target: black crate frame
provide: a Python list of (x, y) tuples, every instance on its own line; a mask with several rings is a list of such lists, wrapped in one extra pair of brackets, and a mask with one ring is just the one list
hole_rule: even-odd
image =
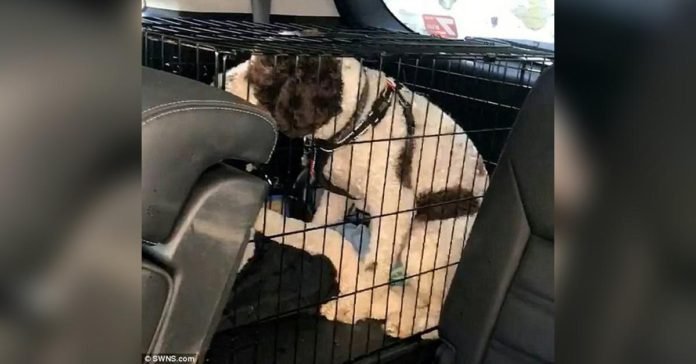
[[(256, 53), (280, 57), (351, 57), (359, 60), (361, 65), (382, 71), (413, 91), (426, 96), (429, 103), (462, 105), (447, 110), (455, 120), (466, 120), (472, 124), (459, 125), (466, 131), (461, 133), (438, 134), (353, 142), (348, 144), (388, 142), (409, 138), (422, 138), (466, 134), (476, 147), (489, 175), (494, 171), (502, 148), (524, 98), (540, 73), (554, 62), (553, 52), (527, 48), (500, 40), (486, 39), (471, 39), (455, 41), (424, 36), (412, 33), (367, 29), (332, 28), (292, 24), (264, 24), (218, 19), (174, 18), (143, 17), (143, 65), (182, 75), (224, 89), (226, 84), (218, 75)], [(282, 164), (281, 155), (288, 164), (285, 174), (263, 168), (273, 179), (281, 194), (289, 194), (288, 185), (299, 171), (299, 158), (302, 152), (301, 142), (283, 139), (275, 153), (275, 162)], [(348, 357), (335, 358), (333, 346), (330, 359), (353, 362), (380, 356), (388, 348), (401, 342), (382, 335), (381, 345), (369, 349), (371, 328), (367, 334), (365, 350), (354, 355), (353, 329), (350, 328)], [(240, 325), (235, 324), (221, 333), (233, 333), (244, 327), (252, 327), (274, 322), (319, 306), (327, 300), (301, 305), (299, 296), (297, 307), (282, 311), (279, 303), (275, 313)], [(391, 281), (331, 298), (346, 297), (395, 283)], [(406, 212), (414, 213), (415, 209), (398, 209), (397, 212), (372, 215), (365, 219), (372, 220)], [(457, 266), (457, 261), (417, 274), (420, 275)], [(454, 79), (460, 81), (464, 89), (452, 89), (446, 84)], [(437, 329), (436, 323), (431, 328), (411, 333), (414, 338)], [(302, 231), (285, 231), (267, 238), (276, 239)], [(311, 228), (324, 230), (346, 224), (342, 222)], [(317, 358), (317, 333), (314, 337), (314, 362)], [(455, 199), (432, 206), (462, 202)], [(295, 362), (299, 334), (295, 333)], [(405, 276), (399, 280), (405, 281), (416, 276)], [(254, 359), (259, 358), (254, 345)], [(287, 210), (283, 200), (281, 210)], [(484, 196), (472, 196), (479, 200)]]

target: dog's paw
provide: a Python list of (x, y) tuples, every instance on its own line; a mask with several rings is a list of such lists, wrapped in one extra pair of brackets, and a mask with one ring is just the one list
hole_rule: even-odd
[(407, 332), (402, 322), (399, 322), (399, 318), (398, 315), (388, 315), (387, 319), (384, 325), (384, 330), (389, 336), (394, 337), (401, 338), (405, 338), (410, 336), (410, 331)]
[(420, 312), (415, 318), (412, 314), (402, 314), (395, 312), (388, 315), (384, 328), (385, 332), (392, 337), (407, 338), (419, 333), (427, 329), (426, 324), (426, 317), (424, 316), (424, 312)]
[(322, 316), (331, 321), (335, 321), (336, 319), (337, 308), (336, 305), (337, 300), (333, 300), (326, 303), (321, 306), (319, 311)]
[(346, 298), (342, 298), (344, 299), (334, 300), (329, 302), (321, 306), (320, 311), (321, 315), (328, 319), (328, 320), (342, 322), (342, 323), (353, 324), (358, 318), (353, 316), (355, 316), (352, 304)]
[(333, 300), (321, 306), (320, 312), (323, 316), (329, 320), (334, 321), (345, 323), (352, 324), (352, 311), (345, 305), (337, 302), (337, 300)]

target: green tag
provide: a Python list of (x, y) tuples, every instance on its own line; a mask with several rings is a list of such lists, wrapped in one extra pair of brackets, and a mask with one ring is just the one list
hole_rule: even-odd
[(404, 267), (400, 262), (396, 262), (392, 267), (390, 274), (390, 285), (395, 286), (400, 286), (404, 285), (405, 281), (403, 280), (405, 277), (405, 271)]

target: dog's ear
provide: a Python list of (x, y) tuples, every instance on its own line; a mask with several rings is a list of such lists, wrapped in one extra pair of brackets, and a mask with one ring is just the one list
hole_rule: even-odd
[(337, 59), (329, 57), (295, 56), (264, 56), (252, 56), (248, 74), (249, 81), (255, 88), (254, 94), (260, 105), (266, 108), (274, 117), (280, 131), (290, 137), (301, 137), (312, 133), (327, 123), (341, 111), (342, 90), (343, 86), (341, 74), (341, 67)]

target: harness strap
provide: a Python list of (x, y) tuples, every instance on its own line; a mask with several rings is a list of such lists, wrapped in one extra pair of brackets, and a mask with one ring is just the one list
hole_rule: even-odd
[(349, 131), (346, 135), (342, 135), (339, 133), (327, 140), (319, 139), (315, 139), (315, 145), (324, 151), (330, 153), (339, 148), (351, 142), (363, 133), (370, 127), (377, 125), (384, 117), (390, 105), (390, 101), (395, 88), (388, 86), (380, 92), (380, 94), (373, 104), (370, 111), (364, 120), (354, 127), (349, 129)]
[[(390, 105), (392, 96), (396, 94), (397, 100), (402, 107), (405, 120), (407, 124), (407, 131), (406, 148), (413, 148), (414, 142), (411, 137), (415, 132), (415, 120), (410, 102), (406, 99), (400, 91), (402, 86), (388, 81), (387, 87), (383, 89), (373, 104), (369, 113), (363, 121), (354, 126), (354, 117), (359, 114), (358, 109), (346, 127), (327, 140), (310, 138), (305, 139), (305, 166), (293, 185), (293, 190), (304, 189), (301, 193), (312, 214), (316, 212), (315, 196), (307, 187), (315, 186), (323, 188), (328, 191), (354, 200), (357, 199), (346, 190), (331, 183), (324, 175), (323, 170), (332, 152), (337, 149), (352, 142), (369, 128), (374, 126), (383, 120)], [(363, 95), (367, 95), (367, 82), (365, 83)], [(365, 103), (359, 100), (358, 105)]]
[(353, 200), (358, 199), (353, 196), (346, 190), (342, 188), (337, 186), (329, 181), (325, 176), (323, 172), (324, 167), (328, 159), (329, 153), (321, 151), (317, 152), (317, 153), (313, 168), (313, 179), (317, 185), (327, 190), (327, 191), (341, 195)]
[(362, 72), (363, 79), (365, 80), (361, 91), (359, 94), (355, 109), (346, 124), (338, 131), (326, 141), (321, 141), (327, 144), (327, 148), (334, 146), (334, 149), (338, 147), (334, 145), (350, 138), (359, 120), (365, 109), (369, 93), (369, 80), (364, 68)]

